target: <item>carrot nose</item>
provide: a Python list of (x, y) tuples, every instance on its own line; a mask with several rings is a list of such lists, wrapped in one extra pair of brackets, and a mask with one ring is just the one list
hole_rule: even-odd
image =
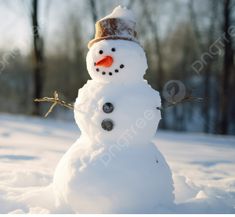
[(111, 56), (107, 56), (97, 62), (96, 65), (97, 66), (110, 67), (111, 66), (113, 62), (113, 58)]

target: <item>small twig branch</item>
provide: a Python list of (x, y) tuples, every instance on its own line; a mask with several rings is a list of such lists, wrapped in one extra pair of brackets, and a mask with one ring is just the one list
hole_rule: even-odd
[(74, 106), (71, 104), (59, 99), (59, 95), (58, 95), (57, 91), (54, 91), (54, 97), (45, 97), (33, 100), (36, 102), (46, 102), (53, 103), (50, 107), (48, 111), (45, 115), (46, 118), (52, 111), (56, 105), (58, 105), (68, 108), (72, 110), (74, 109)]
[(179, 104), (185, 103), (186, 102), (190, 102), (194, 101), (201, 102), (203, 101), (203, 98), (194, 97), (190, 96), (188, 96), (184, 97), (181, 101), (175, 102), (171, 102), (161, 106), (162, 107), (157, 107), (158, 110), (164, 110), (170, 107), (175, 106)]

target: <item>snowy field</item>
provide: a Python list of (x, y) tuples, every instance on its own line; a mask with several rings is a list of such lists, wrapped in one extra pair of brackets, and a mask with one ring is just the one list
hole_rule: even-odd
[[(0, 114), (0, 213), (51, 213), (55, 212), (53, 208), (53, 197), (51, 191), (51, 183), (55, 167), (63, 154), (80, 135), (78, 128), (74, 122), (65, 122), (46, 119), (41, 119), (22, 116), (17, 116), (4, 114)], [(155, 139), (155, 143), (165, 157), (173, 172), (173, 176), (175, 188), (176, 205), (172, 209), (171, 213), (235, 213), (235, 137), (229, 136), (220, 136), (197, 134), (191, 134), (159, 131)]]

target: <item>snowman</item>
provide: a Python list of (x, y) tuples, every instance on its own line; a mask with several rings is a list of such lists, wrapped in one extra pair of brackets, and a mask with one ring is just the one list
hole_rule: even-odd
[(144, 50), (138, 42), (135, 27), (135, 20), (131, 11), (118, 5), (113, 12), (96, 23), (96, 34), (94, 39), (88, 43), (89, 51), (87, 55), (87, 68), (91, 78), (79, 91), (74, 108), (75, 119), (81, 131), (81, 136), (62, 157), (55, 171), (53, 185), (57, 200), (57, 207), (65, 212), (82, 213), (158, 213), (170, 211), (174, 200), (172, 174), (163, 156), (151, 141), (155, 135), (158, 124), (161, 118), (160, 111), (155, 109), (161, 105), (159, 93), (151, 88), (143, 77), (147, 68), (147, 62)]

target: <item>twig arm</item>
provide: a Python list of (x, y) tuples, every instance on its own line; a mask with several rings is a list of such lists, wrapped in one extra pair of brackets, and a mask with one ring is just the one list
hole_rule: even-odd
[(203, 98), (194, 97), (190, 96), (186, 96), (185, 98), (178, 102), (172, 102), (165, 105), (160, 106), (162, 107), (157, 107), (158, 110), (162, 110), (161, 111), (173, 106), (175, 106), (179, 104), (183, 104), (182, 103), (194, 101), (201, 102), (203, 101)]
[(64, 101), (60, 99), (59, 98), (57, 91), (54, 92), (54, 97), (45, 97), (33, 100), (35, 101), (33, 102), (47, 102), (52, 103), (52, 104), (48, 111), (45, 115), (46, 118), (52, 111), (56, 105), (60, 105), (62, 106), (70, 109), (73, 110), (74, 108), (73, 104), (67, 103)]

